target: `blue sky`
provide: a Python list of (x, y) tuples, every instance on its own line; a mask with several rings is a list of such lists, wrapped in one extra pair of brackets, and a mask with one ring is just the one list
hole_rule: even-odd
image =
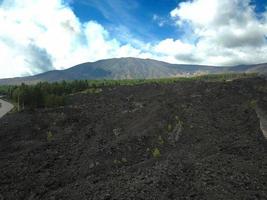
[[(72, 9), (83, 22), (90, 20), (94, 20), (104, 25), (111, 32), (115, 32), (114, 34), (117, 34), (113, 27), (118, 27), (122, 26), (128, 29), (129, 32), (135, 37), (141, 39), (145, 42), (151, 42), (161, 40), (170, 37), (175, 38), (179, 37), (179, 31), (175, 28), (173, 23), (170, 19), (169, 12), (178, 5), (178, 0), (119, 0), (109, 0), (105, 1), (93, 0), (74, 0), (71, 4)], [(158, 24), (161, 20), (166, 21), (163, 28), (158, 25)], [(158, 17), (160, 19), (154, 19)]]
[[(94, 20), (105, 26), (109, 31), (115, 35), (119, 35), (113, 28), (123, 26), (136, 38), (143, 40), (145, 42), (156, 42), (168, 38), (180, 39), (185, 33), (185, 30), (177, 28), (171, 18), (170, 12), (182, 2), (186, 2), (186, 0), (115, 0), (70, 0), (70, 5), (75, 13), (79, 18), (83, 22)], [(266, 10), (267, 2), (266, 0), (253, 0), (249, 3), (254, 6), (256, 13), (261, 13)], [(161, 26), (158, 24), (163, 23)]]
[(172, 63), (224, 66), (267, 62), (267, 0), (261, 0), (136, 0), (11, 0), (0, 0), (0, 78), (31, 75), (54, 69), (65, 69), (84, 62), (90, 62), (102, 59), (118, 57), (132, 57), (156, 59)]
[[(135, 36), (147, 42), (151, 42), (151, 39), (156, 41), (171, 37), (175, 39), (179, 38), (181, 34), (184, 34), (183, 30), (177, 30), (170, 17), (170, 13), (179, 3), (184, 1), (178, 0), (73, 0), (70, 4), (73, 10), (80, 19), (83, 22), (91, 20), (95, 20), (107, 27), (109, 31), (113, 31), (112, 27), (117, 26), (122, 26), (127, 27), (130, 32)], [(267, 1), (263, 0), (254, 0), (250, 3), (255, 6), (257, 13), (264, 12), (267, 4)], [(158, 26), (161, 20), (165, 21), (164, 26)], [(160, 19), (154, 19), (156, 15)]]

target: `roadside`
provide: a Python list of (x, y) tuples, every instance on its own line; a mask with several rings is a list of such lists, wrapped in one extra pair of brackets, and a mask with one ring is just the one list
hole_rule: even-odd
[(267, 116), (265, 112), (263, 112), (265, 111), (257, 107), (256, 110), (256, 114), (257, 112), (258, 117), (260, 120), (260, 127), (262, 131), (265, 138), (267, 139)]

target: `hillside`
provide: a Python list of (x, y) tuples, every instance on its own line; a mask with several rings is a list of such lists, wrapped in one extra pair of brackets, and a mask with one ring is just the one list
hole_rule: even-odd
[(249, 72), (266, 73), (267, 69), (267, 64), (253, 65), (247, 65), (228, 67), (203, 66), (199, 65), (189, 65), (171, 64), (164, 62), (149, 59), (127, 58), (116, 58), (112, 59), (101, 60), (96, 62), (92, 62), (81, 64), (65, 70), (59, 70), (51, 71), (40, 74), (33, 76), (17, 78), (5, 79), (0, 79), (0, 84), (10, 85), (17, 84), (21, 84), (22, 82), (31, 84), (43, 81), (53, 82), (57, 81), (68, 80), (76, 80), (109, 79), (138, 79), (161, 78), (181, 76), (188, 76), (200, 74), (228, 73), (236, 72), (241, 73)]
[(260, 113), (267, 113), (267, 83), (265, 79), (259, 78), (246, 78), (227, 82), (187, 81), (180, 81), (170, 84), (149, 83), (140, 85), (103, 87), (99, 94), (82, 92), (70, 95), (66, 106), (47, 109), (26, 110), (22, 112), (9, 114), (0, 120), (0, 198), (7, 200), (20, 199), (49, 200), (53, 199), (80, 200), (91, 199), (95, 200), (114, 199), (144, 199), (148, 200), (161, 199), (267, 199), (267, 143), (262, 132), (256, 111), (260, 109)]

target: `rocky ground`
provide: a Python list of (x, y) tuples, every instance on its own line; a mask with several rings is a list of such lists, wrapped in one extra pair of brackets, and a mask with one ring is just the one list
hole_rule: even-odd
[(256, 108), (267, 111), (267, 82), (261, 78), (253, 78), (226, 82), (200, 82), (194, 81), (163, 85), (157, 84), (149, 84), (137, 86), (122, 86), (106, 88), (99, 94), (91, 94), (81, 93), (70, 96), (68, 104), (64, 107), (53, 109), (42, 109), (10, 114), (0, 120), (0, 199), (10, 200), (19, 199), (33, 200), (42, 199), (53, 200), (114, 199), (162, 199), (267, 199), (267, 143), (260, 128), (260, 123), (256, 113)]

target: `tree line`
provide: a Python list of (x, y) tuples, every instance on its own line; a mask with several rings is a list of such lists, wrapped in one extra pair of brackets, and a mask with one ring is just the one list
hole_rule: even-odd
[(67, 94), (75, 93), (84, 90), (89, 87), (87, 81), (75, 81), (69, 82), (63, 81), (61, 82), (50, 83), (46, 82), (41, 82), (34, 85), (27, 85), (23, 83), (18, 86), (0, 86), (0, 94), (5, 95), (9, 99), (13, 101), (17, 106), (18, 110), (26, 108), (34, 108), (49, 107), (64, 106), (66, 99)]
[(254, 77), (258, 74), (248, 74), (229, 73), (225, 74), (216, 74), (206, 75), (187, 77), (162, 78), (158, 79), (137, 79), (127, 80), (129, 79), (121, 80), (84, 80), (66, 81), (50, 83), (46, 82), (41, 82), (34, 85), (30, 85), (22, 84), (18, 86), (0, 86), (0, 95), (5, 95), (9, 99), (13, 101), (17, 106), (18, 110), (26, 108), (56, 107), (65, 105), (66, 97), (71, 94), (83, 91), (87, 91), (89, 93), (97, 93), (101, 90), (97, 90), (98, 88), (114, 86), (122, 85), (126, 85), (130, 86), (150, 83), (161, 84), (167, 84), (174, 83), (178, 81), (222, 81), (240, 78)]

